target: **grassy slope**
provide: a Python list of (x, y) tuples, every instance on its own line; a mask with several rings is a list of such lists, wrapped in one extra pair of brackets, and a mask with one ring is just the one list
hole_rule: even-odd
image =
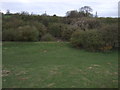
[(26, 42), (22, 43), (18, 42), (5, 42), (7, 43), (3, 43), (3, 68), (4, 72), (3, 77), (3, 87), (9, 87), (16, 88), (14, 87), (24, 88), (31, 87), (38, 88), (42, 88), (46, 87), (51, 88), (49, 87), (56, 88), (63, 88), (61, 87), (67, 88), (78, 87), (82, 88), (89, 87), (87, 88), (94, 87), (92, 88), (101, 87), (117, 87), (118, 77), (118, 56), (117, 51), (106, 53), (99, 53), (87, 52), (83, 50), (81, 50), (75, 49), (70, 47), (69, 43), (52, 43)]

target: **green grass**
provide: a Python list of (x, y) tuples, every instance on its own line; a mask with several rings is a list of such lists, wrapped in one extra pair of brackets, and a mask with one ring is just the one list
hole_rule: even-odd
[(69, 43), (55, 42), (8, 42), (4, 42), (3, 45), (3, 88), (113, 88), (118, 87), (118, 52), (116, 51), (104, 53), (87, 52), (87, 51), (76, 49), (71, 47)]

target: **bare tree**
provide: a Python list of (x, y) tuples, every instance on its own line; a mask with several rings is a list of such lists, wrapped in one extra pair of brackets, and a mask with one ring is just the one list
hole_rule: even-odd
[(80, 8), (80, 12), (84, 12), (86, 16), (89, 16), (93, 10), (92, 9), (90, 6), (85, 6)]
[(7, 9), (6, 14), (10, 14), (10, 10), (8, 10)]
[(67, 17), (72, 17), (70, 18), (78, 17), (79, 16), (79, 12), (76, 11), (78, 10), (71, 10), (73, 11), (68, 11), (66, 14)]

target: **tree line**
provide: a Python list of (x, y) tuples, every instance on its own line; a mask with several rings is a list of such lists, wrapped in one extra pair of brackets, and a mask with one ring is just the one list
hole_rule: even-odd
[(3, 15), (2, 34), (3, 32), (2, 39), (4, 41), (67, 41), (71, 42), (72, 46), (78, 48), (82, 48), (93, 51), (105, 51), (120, 47), (119, 46), (118, 35), (118, 18), (101, 18), (96, 15), (97, 16), (94, 16), (90, 13), (93, 11), (91, 7), (87, 6), (86, 6), (79, 8), (79, 11), (74, 10), (70, 11), (67, 12), (65, 17), (59, 17), (55, 15), (51, 16), (47, 15), (46, 13), (41, 15), (38, 15), (30, 14), (27, 12), (16, 13), (14, 14), (10, 13), (10, 11), (7, 11), (7, 13)]

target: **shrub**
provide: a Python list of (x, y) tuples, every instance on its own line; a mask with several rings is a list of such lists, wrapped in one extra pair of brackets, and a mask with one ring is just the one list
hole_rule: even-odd
[(89, 30), (87, 31), (75, 31), (72, 36), (71, 40), (71, 44), (72, 42), (73, 46), (78, 47), (85, 48), (85, 49), (94, 51), (95, 50), (100, 50), (98, 49), (104, 45), (104, 42), (101, 37), (103, 36), (99, 33), (98, 32), (97, 30)]
[(63, 24), (59, 23), (51, 23), (53, 24), (49, 24), (48, 29), (49, 29), (48, 32), (55, 37), (61, 37), (61, 33), (63, 28)]
[(102, 37), (105, 42), (105, 46), (119, 47), (118, 46), (118, 25), (116, 24), (112, 24), (110, 25), (105, 25), (100, 29), (99, 33), (103, 34), (102, 35)]
[(86, 28), (91, 29), (99, 28), (101, 26), (101, 22), (96, 18), (88, 18), (85, 20), (85, 24), (89, 26)]
[(61, 34), (63, 40), (65, 40), (69, 41), (71, 37), (72, 33), (79, 29), (78, 27), (70, 25), (66, 25), (66, 28), (65, 26)]
[(2, 40), (5, 41), (16, 41), (18, 38), (18, 34), (16, 30), (12, 29), (5, 29), (4, 31), (3, 29), (2, 36)]
[(47, 29), (42, 23), (36, 22), (32, 22), (32, 24), (31, 22), (32, 26), (36, 27), (36, 28), (39, 32), (39, 40), (45, 33), (46, 35)]
[(85, 32), (81, 31), (76, 31), (72, 34), (71, 38), (71, 42), (73, 46), (78, 47), (82, 47), (83, 43), (84, 36)]
[(52, 35), (57, 38), (60, 38), (64, 40), (69, 40), (71, 37), (72, 33), (78, 29), (78, 27), (71, 25), (58, 23), (52, 23), (54, 24), (50, 24), (49, 27), (49, 31), (48, 32)]
[(45, 34), (45, 35), (41, 37), (41, 41), (54, 41), (56, 39), (50, 34), (49, 33)]
[(72, 42), (73, 46), (77, 47), (81, 47), (89, 50), (97, 50), (106, 51), (111, 49), (114, 48), (118, 47), (118, 42), (119, 44), (118, 39), (118, 28), (117, 24), (112, 24), (114, 25), (105, 25), (99, 30), (95, 30), (79, 31), (75, 31), (73, 34), (71, 40), (71, 44)]
[(73, 20), (72, 24), (78, 26), (83, 30), (95, 29), (100, 27), (101, 25), (101, 23), (99, 19), (95, 18), (78, 18), (80, 19)]
[(14, 28), (15, 29), (19, 27), (20, 26), (24, 25), (26, 23), (24, 21), (20, 19), (15, 17), (10, 17), (12, 18), (3, 18), (3, 27), (2, 25), (3, 29), (13, 29)]
[(37, 29), (35, 27), (31, 26), (27, 25), (29, 26), (23, 26), (18, 28), (19, 38), (20, 41), (38, 41), (39, 37), (39, 33)]
[(102, 38), (102, 34), (100, 33), (96, 30), (88, 30), (87, 32), (86, 30), (86, 35), (85, 33), (86, 37), (83, 43), (84, 47), (85, 48), (89, 50), (94, 50), (92, 51), (96, 50), (99, 50), (100, 47), (103, 47), (105, 42), (104, 42)]

